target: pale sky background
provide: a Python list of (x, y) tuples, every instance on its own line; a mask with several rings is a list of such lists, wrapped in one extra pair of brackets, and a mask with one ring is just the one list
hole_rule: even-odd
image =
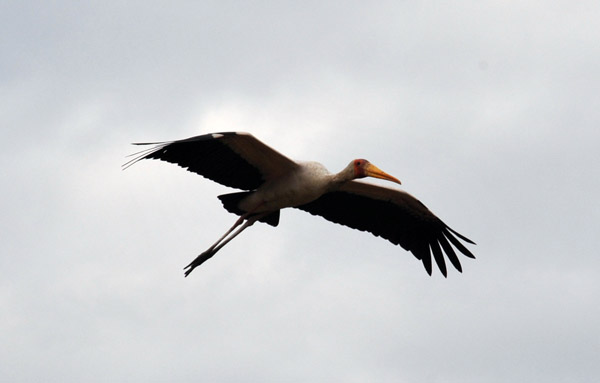
[[(285, 381), (290, 382), (591, 382), (600, 379), (600, 261), (598, 256), (600, 175), (600, 3), (596, 1), (333, 2), (131, 1), (8, 1), (0, 3), (0, 121), (4, 139), (1, 154), (0, 381), (7, 382), (241, 382)], [(464, 273), (450, 270), (447, 280), (437, 270), (431, 278), (412, 255), (382, 239), (330, 223), (298, 210), (283, 210), (279, 228), (255, 224), (185, 280), (182, 268), (218, 238), (236, 219), (222, 208), (216, 195), (233, 191), (168, 163), (148, 160), (122, 172), (126, 156), (136, 151), (131, 142), (173, 140), (211, 132), (245, 130), (292, 158), (319, 161), (336, 172), (354, 158), (363, 156), (403, 181), (402, 188), (417, 197), (450, 226), (476, 241), (476, 260), (462, 258)]]

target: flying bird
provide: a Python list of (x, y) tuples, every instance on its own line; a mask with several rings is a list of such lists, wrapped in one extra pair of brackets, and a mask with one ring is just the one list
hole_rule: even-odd
[(339, 173), (332, 174), (318, 162), (296, 162), (281, 154), (246, 132), (225, 132), (202, 135), (176, 141), (152, 143), (137, 143), (133, 145), (152, 145), (152, 147), (130, 155), (134, 158), (123, 165), (124, 169), (143, 159), (156, 159), (176, 164), (213, 181), (242, 191), (218, 196), (226, 210), (239, 216), (233, 226), (216, 242), (184, 268), (186, 277), (197, 267), (213, 256), (230, 241), (257, 221), (273, 226), (278, 226), (281, 209), (291, 207), (321, 216), (329, 221), (363, 231), (367, 231), (409, 251), (422, 262), (428, 274), (432, 275), (432, 256), (443, 275), (448, 276), (444, 254), (457, 271), (463, 271), (454, 247), (461, 253), (470, 258), (476, 258), (458, 239), (474, 245), (471, 240), (450, 228), (417, 199), (402, 190), (356, 181), (361, 178), (373, 177), (401, 184), (398, 179), (386, 173), (364, 159), (354, 159)]

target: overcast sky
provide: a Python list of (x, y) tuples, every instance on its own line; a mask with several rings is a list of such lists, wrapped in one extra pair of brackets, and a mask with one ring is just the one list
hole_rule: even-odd
[[(600, 175), (600, 3), (593, 1), (400, 2), (144, 1), (7, 1), (0, 4), (0, 124), (3, 131), (0, 266), (0, 382), (37, 382), (284, 381), (295, 382), (590, 382), (600, 378), (600, 261), (598, 256)], [(167, 163), (146, 160), (122, 172), (126, 156), (136, 151), (130, 142), (172, 140), (211, 132), (245, 130), (292, 158), (318, 161), (337, 172), (353, 158), (365, 157), (403, 182), (402, 189), (416, 196), (451, 227), (476, 241), (476, 260), (462, 258), (463, 274), (450, 269), (447, 280), (436, 270), (431, 278), (414, 256), (380, 238), (339, 226), (297, 210), (283, 210), (279, 228), (256, 224), (184, 280), (182, 268), (217, 239), (235, 220), (215, 197), (232, 190)]]

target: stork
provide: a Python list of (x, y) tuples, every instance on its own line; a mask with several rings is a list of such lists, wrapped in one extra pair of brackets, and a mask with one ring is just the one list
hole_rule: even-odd
[(458, 239), (474, 245), (471, 240), (450, 228), (417, 199), (404, 191), (358, 181), (359, 178), (373, 177), (401, 184), (398, 179), (386, 173), (364, 159), (354, 159), (339, 173), (330, 174), (322, 164), (315, 162), (295, 162), (260, 141), (250, 134), (242, 132), (222, 132), (202, 135), (175, 141), (151, 143), (137, 143), (133, 145), (153, 145), (132, 155), (132, 159), (123, 165), (124, 169), (143, 159), (156, 159), (176, 164), (211, 180), (244, 191), (217, 196), (226, 210), (239, 216), (231, 228), (219, 239), (184, 268), (186, 277), (196, 268), (214, 255), (231, 240), (258, 221), (274, 226), (278, 226), (281, 209), (292, 207), (320, 216), (330, 221), (363, 231), (367, 231), (409, 251), (422, 262), (428, 274), (432, 275), (432, 255), (442, 274), (446, 277), (447, 271), (444, 254), (455, 268), (462, 273), (462, 267), (453, 246), (461, 253), (470, 258), (476, 258)]

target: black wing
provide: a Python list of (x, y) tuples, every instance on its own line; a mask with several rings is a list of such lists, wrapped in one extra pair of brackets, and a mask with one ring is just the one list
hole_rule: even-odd
[(409, 194), (401, 191), (355, 181), (351, 181), (344, 184), (339, 190), (325, 194), (313, 202), (296, 207), (315, 215), (319, 215), (330, 221), (379, 236), (413, 253), (417, 259), (421, 260), (429, 275), (432, 273), (431, 253), (432, 254), (442, 274), (447, 275), (444, 253), (457, 270), (462, 271), (461, 264), (451, 244), (467, 257), (475, 258), (472, 253), (454, 236), (474, 245), (474, 242), (451, 229), (432, 213), (418, 200)]
[(157, 159), (173, 163), (221, 184), (231, 187), (247, 190), (254, 190), (266, 181), (280, 176), (297, 168), (296, 163), (263, 143), (250, 134), (241, 132), (223, 132), (203, 135), (177, 141), (157, 143), (138, 143), (134, 145), (156, 145), (151, 148), (135, 153), (136, 157), (124, 164), (124, 169), (143, 159)]

